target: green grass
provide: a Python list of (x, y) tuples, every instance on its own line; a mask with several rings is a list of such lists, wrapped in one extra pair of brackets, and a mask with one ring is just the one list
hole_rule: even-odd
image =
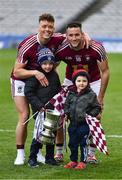
[[(10, 86), (10, 82), (9, 78), (10, 76), (11, 70), (14, 64), (16, 55), (16, 50), (8, 49), (10, 50), (0, 50), (0, 85), (1, 83), (0, 90), (0, 179), (122, 179), (122, 146), (122, 138), (116, 138), (110, 137), (107, 135), (122, 135), (122, 122), (121, 118), (122, 104), (122, 73), (121, 69), (122, 65), (122, 54), (109, 54), (109, 63), (111, 76), (105, 99), (105, 107), (102, 122), (107, 138), (108, 147), (110, 154), (108, 157), (101, 153), (97, 151), (97, 156), (100, 162), (97, 166), (92, 165), (88, 165), (84, 171), (68, 170), (63, 168), (63, 165), (58, 167), (51, 167), (47, 165), (40, 165), (40, 167), (36, 169), (32, 169), (27, 166), (27, 160), (24, 166), (17, 167), (13, 165), (14, 160), (16, 155), (15, 140), (15, 131), (17, 120), (17, 116), (13, 101), (11, 97)], [(32, 136), (33, 120), (31, 120), (28, 127), (28, 136), (26, 146), (26, 158), (29, 154), (29, 148)], [(64, 76), (65, 65), (62, 63), (59, 68), (60, 75), (62, 80)], [(69, 149), (68, 152), (64, 152), (65, 161), (64, 164), (69, 161)], [(8, 132), (6, 131), (1, 131), (4, 130), (12, 130)], [(43, 154), (45, 151), (45, 146), (43, 149)]]

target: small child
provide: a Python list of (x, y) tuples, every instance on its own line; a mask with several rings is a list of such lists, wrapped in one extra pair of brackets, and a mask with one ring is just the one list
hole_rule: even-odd
[[(55, 72), (54, 68), (55, 62), (55, 58), (52, 52), (47, 48), (42, 48), (39, 52), (38, 63), (40, 68), (39, 69), (46, 77), (49, 83), (49, 85), (45, 87), (41, 85), (39, 81), (35, 78), (35, 76), (32, 77), (27, 79), (25, 83), (25, 94), (27, 98), (27, 99), (31, 105), (33, 113), (33, 114), (38, 111), (40, 111), (44, 109), (46, 103), (56, 94), (60, 91), (61, 86), (58, 74)], [(34, 138), (32, 141), (32, 143), (30, 149), (30, 154), (28, 162), (28, 165), (31, 167), (38, 167), (37, 158), (37, 154), (40, 148), (42, 148), (42, 144), (39, 142)], [(57, 165), (57, 164), (54, 158), (54, 145), (49, 145), (46, 145), (46, 150), (45, 163), (52, 165)], [(54, 109), (53, 108), (50, 103), (46, 108), (50, 109)]]
[[(64, 111), (66, 115), (66, 119), (70, 119), (70, 123), (68, 129), (69, 139), (69, 143), (68, 145), (70, 149), (71, 153), (70, 158), (71, 162), (64, 166), (64, 168), (68, 168), (83, 169), (86, 167), (86, 163), (88, 151), (87, 147), (88, 145), (89, 135), (89, 131), (90, 133), (89, 127), (85, 119), (86, 114), (96, 117), (99, 113), (101, 110), (101, 108), (97, 100), (97, 97), (90, 87), (89, 82), (89, 77), (88, 73), (85, 70), (81, 69), (79, 70), (75, 70), (72, 76), (72, 81), (74, 85), (74, 86), (70, 88), (68, 96), (67, 95), (66, 101), (64, 105)], [(80, 161), (78, 164), (78, 147), (80, 146), (81, 155), (80, 156)]]

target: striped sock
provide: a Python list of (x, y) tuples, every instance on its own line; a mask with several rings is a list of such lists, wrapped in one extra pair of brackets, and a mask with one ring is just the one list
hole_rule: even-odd
[(56, 154), (63, 154), (63, 144), (56, 144)]

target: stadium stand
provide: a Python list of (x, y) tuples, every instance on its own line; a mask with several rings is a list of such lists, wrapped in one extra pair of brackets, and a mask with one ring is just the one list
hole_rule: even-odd
[(114, 38), (122, 38), (122, 0), (110, 0), (109, 3), (94, 14), (93, 15), (88, 17), (83, 23), (84, 30), (90, 34), (93, 37)]
[(82, 22), (83, 26), (83, 31), (87, 32), (92, 38), (102, 41), (106, 42), (105, 46), (110, 46), (106, 43), (113, 44), (112, 50), (118, 48), (117, 52), (122, 52), (122, 23), (121, 19), (122, 15), (122, 0), (84, 0), (86, 1), (80, 0), (75, 1), (73, 0), (43, 0), (45, 1), (39, 0), (20, 0), (22, 1), (14, 0), (0, 0), (0, 48), (4, 47), (6, 48), (10, 47), (14, 47), (24, 38), (29, 34), (36, 33), (37, 31), (38, 20), (38, 16), (43, 13), (49, 13), (53, 14), (56, 20), (56, 31), (64, 32), (67, 23), (73, 20)]
[(93, 14), (83, 21), (83, 30), (89, 34), (90, 34), (91, 37), (102, 42), (108, 53), (109, 52), (115, 52), (122, 53), (122, 0), (109, 0), (109, 2), (102, 8), (95, 13)]
[(45, 1), (39, 0), (34, 0), (36, 1), (30, 0), (20, 0), (22, 1), (14, 0), (0, 0), (0, 34), (6, 35), (7, 34), (15, 35), (16, 34), (20, 35), (23, 34), (29, 34), (37, 32), (38, 16), (41, 14), (46, 12), (51, 13), (53, 14), (56, 20), (56, 31), (60, 29), (63, 24), (67, 22), (71, 19), (76, 16), (79, 11), (81, 11), (80, 12), (90, 4), (90, 3), (95, 0), (84, 0), (86, 1), (78, 0), (77, 1), (71, 0), (43, 0)]

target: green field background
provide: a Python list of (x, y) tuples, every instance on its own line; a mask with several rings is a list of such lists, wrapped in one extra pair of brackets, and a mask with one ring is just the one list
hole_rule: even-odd
[[(67, 153), (64, 150), (64, 163), (57, 167), (54, 167), (46, 165), (40, 165), (40, 167), (35, 169), (29, 168), (27, 165), (27, 161), (29, 153), (29, 148), (32, 136), (33, 120), (30, 121), (28, 128), (28, 136), (26, 146), (26, 164), (23, 166), (14, 166), (14, 160), (16, 156), (15, 139), (15, 131), (17, 120), (17, 115), (13, 101), (11, 97), (10, 82), (10, 77), (11, 71), (15, 61), (16, 55), (16, 49), (10, 49), (8, 50), (0, 50), (0, 179), (122, 179), (122, 54), (108, 54), (110, 73), (111, 74), (109, 84), (105, 98), (105, 104), (103, 116), (102, 121), (102, 125), (105, 131), (108, 147), (110, 154), (109, 156), (105, 156), (105, 155), (97, 151), (96, 154), (98, 159), (100, 163), (97, 165), (88, 165), (86, 169), (82, 171), (71, 169), (68, 170), (63, 168), (63, 165), (69, 161), (69, 149)], [(64, 76), (65, 66), (63, 63), (59, 66), (58, 70), (62, 81)], [(43, 149), (43, 155), (45, 152), (45, 146)]]

